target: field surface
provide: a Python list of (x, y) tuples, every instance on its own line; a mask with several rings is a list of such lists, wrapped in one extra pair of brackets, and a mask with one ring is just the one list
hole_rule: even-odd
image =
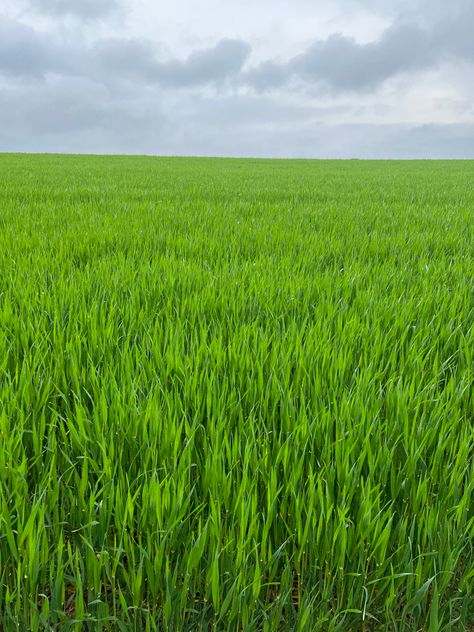
[(472, 630), (474, 613), (474, 393), (474, 162), (344, 162), (0, 155), (0, 630), (9, 630), (358, 631)]

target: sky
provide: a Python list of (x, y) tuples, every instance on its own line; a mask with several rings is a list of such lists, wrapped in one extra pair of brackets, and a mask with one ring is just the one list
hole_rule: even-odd
[(341, 158), (474, 158), (474, 0), (196, 0), (0, 0), (0, 151), (65, 152), (134, 154)]

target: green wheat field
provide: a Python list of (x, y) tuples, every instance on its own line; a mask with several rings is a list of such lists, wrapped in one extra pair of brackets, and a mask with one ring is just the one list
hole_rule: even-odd
[(111, 157), (2, 154), (0, 166), (0, 630), (219, 631), (465, 631), (474, 624), (474, 162), (389, 162)]

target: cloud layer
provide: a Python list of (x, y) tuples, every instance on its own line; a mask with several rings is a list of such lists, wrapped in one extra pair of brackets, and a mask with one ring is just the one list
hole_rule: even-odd
[(436, 67), (444, 61), (455, 59), (474, 62), (474, 40), (469, 25), (474, 24), (474, 6), (455, 18), (435, 24), (430, 28), (423, 28), (416, 24), (398, 23), (388, 28), (379, 39), (362, 45), (354, 39), (336, 33), (325, 40), (316, 40), (303, 52), (284, 63), (279, 63), (269, 60), (250, 70), (247, 75), (248, 82), (260, 91), (286, 83), (292, 79), (298, 79), (307, 83), (322, 82), (335, 91), (361, 91), (372, 90), (384, 82), (401, 73), (411, 73)]
[[(400, 15), (367, 42), (337, 31), (302, 43), (299, 50), (282, 58), (277, 45), (273, 56), (257, 56), (254, 42), (241, 37), (225, 37), (197, 46), (185, 55), (172, 54), (156, 37), (124, 36), (90, 23), (104, 24), (121, 5), (114, 1), (29, 0), (30, 19), (0, 16), (0, 108), (2, 112), (0, 150), (34, 150), (208, 154), (350, 156), (469, 156), (473, 154), (474, 41), (469, 30), (474, 21), (474, 8), (460, 0), (458, 13), (443, 18), (435, 11), (431, 22)], [(36, 13), (42, 16), (41, 29), (33, 23)], [(60, 21), (74, 19), (74, 30)]]

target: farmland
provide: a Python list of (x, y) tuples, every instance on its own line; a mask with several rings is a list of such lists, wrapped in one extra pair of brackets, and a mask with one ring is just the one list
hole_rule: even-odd
[(3, 154), (0, 158), (0, 618), (4, 630), (297, 630), (342, 632), (360, 630), (471, 630), (474, 617), (474, 388), (474, 162), (359, 162), (21, 155)]

